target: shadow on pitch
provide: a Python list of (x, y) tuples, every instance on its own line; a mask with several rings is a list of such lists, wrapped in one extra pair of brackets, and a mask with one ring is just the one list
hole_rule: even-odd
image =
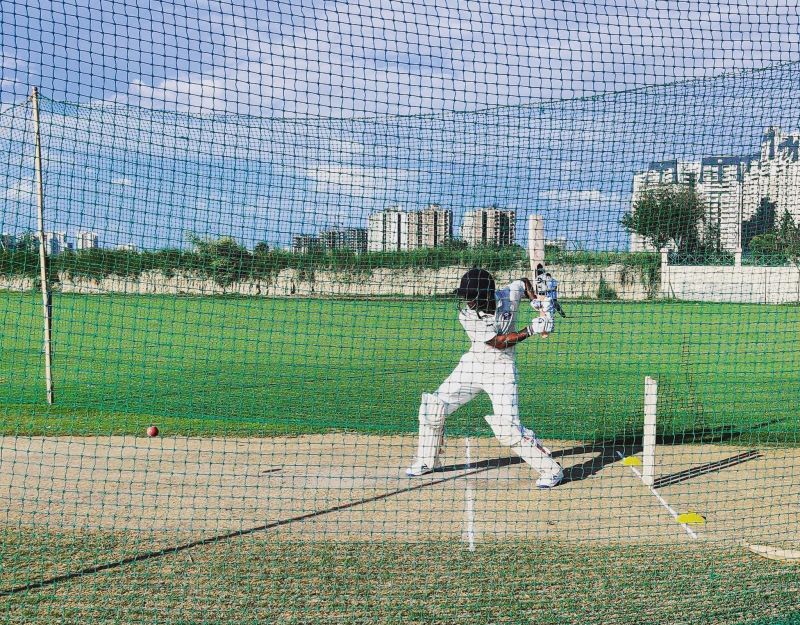
[[(586, 462), (563, 469), (565, 475), (562, 484), (579, 481), (596, 474), (609, 465), (620, 461), (619, 453), (624, 457), (634, 455), (643, 451), (642, 434), (625, 437), (618, 437), (572, 448), (553, 452), (553, 457), (557, 459), (574, 455), (594, 455)], [(716, 428), (702, 428), (671, 434), (661, 434), (656, 437), (656, 444), (662, 446), (673, 446), (685, 444), (707, 444), (727, 442), (771, 425), (777, 421), (769, 421), (744, 429), (724, 425)], [(723, 461), (715, 462), (670, 476), (665, 476), (659, 479), (657, 485), (666, 486), (690, 479), (700, 475), (713, 472), (751, 460), (760, 455), (755, 451), (748, 451)]]
[(702, 475), (720, 471), (723, 469), (742, 464), (751, 460), (762, 457), (760, 453), (756, 450), (750, 450), (721, 460), (694, 467), (674, 474), (662, 476), (654, 481), (653, 488), (661, 488), (677, 484), (690, 480)]
[[(287, 518), (274, 521), (250, 528), (234, 531), (188, 542), (163, 549), (146, 552), (130, 557), (102, 564), (87, 567), (68, 573), (51, 577), (46, 579), (5, 589), (0, 589), (0, 598), (33, 591), (105, 571), (114, 570), (129, 565), (172, 555), (197, 547), (214, 544), (300, 522), (309, 520), (363, 505), (376, 502), (406, 493), (457, 480), (469, 475), (479, 474), (497, 468), (521, 462), (519, 458), (501, 458), (494, 460), (488, 460), (461, 466), (466, 472), (459, 472), (453, 475), (442, 476), (443, 469), (424, 477), (431, 479), (411, 480), (408, 485), (391, 491)], [(447, 470), (454, 470), (451, 466)]]
[(434, 473), (443, 473), (455, 471), (461, 471), (478, 469), (482, 469), (486, 470), (502, 468), (523, 463), (522, 458), (515, 456), (506, 457), (483, 460), (469, 463), (455, 464), (443, 466), (434, 470)]
[[(624, 457), (640, 453), (643, 448), (642, 435), (633, 435), (608, 439), (567, 449), (554, 451), (552, 455), (556, 459), (572, 456), (593, 456), (585, 462), (565, 468), (563, 484), (579, 481), (597, 474), (607, 466), (620, 461), (618, 452)], [(685, 444), (706, 444), (726, 442), (771, 425), (774, 421), (754, 425), (746, 430), (736, 428), (732, 426), (722, 426), (715, 428), (702, 428), (671, 434), (663, 434), (656, 437), (656, 445), (673, 446)], [(750, 451), (726, 460), (713, 463), (671, 476), (666, 476), (658, 480), (665, 485), (669, 485), (744, 462), (757, 457), (758, 453)], [(486, 470), (497, 469), (523, 463), (522, 459), (516, 456), (480, 460), (472, 463), (451, 464), (436, 469), (435, 474), (478, 469)]]
[[(438, 469), (426, 481), (416, 481), (412, 484), (395, 490), (253, 527), (222, 534), (136, 555), (131, 557), (88, 567), (42, 580), (0, 590), (0, 597), (12, 596), (40, 589), (101, 572), (113, 570), (129, 565), (179, 553), (199, 546), (210, 545), (292, 524), (386, 499), (391, 497), (456, 480), (495, 469), (523, 463), (519, 457), (503, 457), (466, 464), (451, 465)], [(606, 466), (619, 461), (618, 450), (623, 456), (632, 455), (642, 450), (642, 436), (631, 436), (612, 439), (553, 452), (553, 458), (562, 458), (572, 455), (596, 454), (592, 459), (582, 464), (566, 468), (563, 484), (579, 481), (597, 473)], [(687, 443), (710, 443), (727, 441), (770, 425), (773, 421), (754, 426), (744, 431), (726, 425), (712, 430), (706, 428), (674, 435), (657, 436), (657, 445), (677, 445)], [(758, 456), (758, 452), (746, 452), (734, 457), (670, 476), (661, 477), (659, 481), (668, 485), (750, 460)], [(456, 471), (454, 475), (440, 475)]]

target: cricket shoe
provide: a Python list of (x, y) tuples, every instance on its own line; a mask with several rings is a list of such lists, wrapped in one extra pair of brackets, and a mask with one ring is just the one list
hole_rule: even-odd
[(544, 474), (539, 477), (536, 482), (536, 486), (541, 489), (549, 489), (555, 487), (562, 481), (564, 476), (563, 470), (560, 466), (557, 472), (549, 474)]
[(405, 472), (408, 477), (418, 477), (432, 472), (443, 467), (438, 457), (434, 462), (433, 467), (430, 467), (426, 464), (419, 461), (414, 462)]

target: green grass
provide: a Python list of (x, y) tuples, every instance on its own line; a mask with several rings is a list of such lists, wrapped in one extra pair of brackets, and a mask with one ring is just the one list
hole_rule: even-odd
[[(207, 240), (193, 237), (194, 249), (122, 250), (100, 248), (65, 252), (50, 258), (50, 276), (67, 275), (101, 279), (110, 275), (137, 276), (146, 271), (157, 271), (169, 275), (179, 272), (192, 272), (212, 278), (220, 284), (227, 285), (237, 282), (269, 279), (284, 269), (295, 269), (306, 275), (322, 270), (335, 271), (355, 277), (368, 275), (377, 268), (408, 269), (437, 269), (450, 266), (480, 266), (493, 271), (528, 267), (527, 251), (518, 245), (502, 246), (469, 246), (456, 242), (444, 246), (407, 251), (355, 253), (347, 250), (328, 251), (321, 249), (308, 253), (299, 253), (278, 249), (250, 251), (229, 237)], [(547, 245), (546, 258), (549, 264), (600, 266), (619, 264), (642, 269), (652, 281), (660, 269), (660, 255), (652, 253), (566, 251)], [(0, 249), (0, 275), (37, 277), (39, 272), (38, 249), (30, 237), (28, 243), (14, 250)]]
[[(726, 623), (770, 625), (797, 623), (798, 567), (760, 559), (740, 547), (709, 544), (666, 546), (525, 540), (479, 542), (474, 553), (459, 542), (288, 542), (266, 531), (177, 551), (176, 547), (208, 536), (196, 533), (88, 531), (72, 527), (58, 528), (56, 516), (34, 528), (0, 528), (0, 592), (64, 575), (75, 576), (0, 598), (0, 625), (7, 623), (403, 623)], [(34, 294), (1, 293), (0, 302), (0, 421), (5, 434), (143, 434), (146, 425), (157, 423), (166, 435), (263, 436), (344, 429), (378, 433), (415, 432), (419, 394), (437, 388), (468, 345), (452, 302), (437, 300), (381, 301), (56, 295), (54, 303), (56, 407), (47, 408), (43, 400), (40, 299)], [(739, 440), (797, 444), (799, 429), (796, 408), (800, 391), (800, 307), (608, 301), (564, 303), (571, 318), (559, 322), (557, 333), (546, 341), (531, 340), (517, 348), (523, 419), (546, 437), (585, 440), (638, 434), (641, 421), (643, 376), (659, 378), (659, 422), (662, 435), (694, 440), (712, 432), (740, 431)], [(491, 409), (485, 397), (452, 415), (449, 432), (491, 436), (482, 418)], [(126, 564), (113, 564), (163, 549), (162, 555)], [(107, 569), (80, 575), (80, 570), (106, 565)]]
[[(0, 413), (5, 434), (141, 434), (149, 423), (157, 423), (165, 435), (265, 435), (346, 430), (391, 433), (415, 431), (420, 393), (437, 389), (468, 345), (453, 302), (439, 300), (365, 301), (56, 294), (53, 301), (56, 405), (48, 409), (44, 400), (41, 300), (36, 294), (0, 293)], [(662, 434), (697, 435), (721, 428), (743, 431), (746, 438), (796, 444), (799, 432), (796, 407), (800, 394), (800, 307), (663, 302), (632, 303), (612, 302), (565, 302), (570, 319), (559, 321), (557, 331), (549, 340), (532, 339), (517, 348), (522, 419), (546, 438), (586, 440), (639, 433), (644, 375), (659, 378), (659, 423)], [(450, 433), (491, 434), (482, 418), (491, 408), (483, 396), (453, 415), (447, 425)]]
[(738, 547), (678, 546), (595, 545), (589, 542), (561, 543), (546, 541), (481, 542), (473, 553), (456, 541), (420, 543), (362, 542), (354, 543), (286, 542), (259, 535), (229, 539), (81, 575), (83, 568), (109, 564), (182, 542), (175, 535), (128, 535), (105, 532), (58, 532), (38, 530), (0, 532), (4, 566), (0, 571), (0, 591), (70, 573), (73, 578), (0, 598), (0, 623), (88, 623), (264, 623), (285, 624), (316, 623), (494, 623), (591, 624), (670, 623), (768, 624), (789, 623), (797, 608), (796, 593), (800, 580), (797, 567), (760, 559)]

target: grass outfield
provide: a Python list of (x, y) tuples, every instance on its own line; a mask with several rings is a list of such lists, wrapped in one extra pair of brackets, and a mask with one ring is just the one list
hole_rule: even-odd
[[(473, 553), (457, 541), (390, 545), (378, 542), (340, 543), (287, 543), (253, 535), (223, 540), (175, 552), (180, 537), (169, 534), (137, 535), (72, 532), (68, 534), (38, 530), (34, 536), (29, 531), (3, 531), (0, 535), (4, 566), (0, 571), (0, 623), (128, 623), (480, 623), (604, 624), (675, 623), (786, 625), (800, 622), (796, 599), (800, 576), (795, 565), (763, 560), (741, 548), (615, 546), (539, 541), (514, 541), (480, 544)], [(23, 589), (18, 587), (43, 582), (44, 587)], [(39, 573), (31, 579), (31, 566)]]
[[(414, 432), (420, 393), (435, 390), (469, 344), (457, 321), (455, 302), (438, 300), (396, 301), (335, 301), (310, 299), (208, 298), (109, 295), (97, 296), (54, 294), (55, 408), (44, 405), (41, 300), (37, 294), (0, 293), (0, 412), (4, 434), (142, 434), (146, 425), (157, 423), (165, 435), (265, 435), (345, 429), (366, 432)], [(640, 429), (644, 375), (659, 378), (659, 426), (663, 434), (700, 434), (723, 427), (757, 440), (796, 443), (799, 437), (796, 407), (800, 394), (800, 306), (678, 303), (565, 302), (570, 319), (559, 321), (556, 334), (547, 340), (532, 339), (518, 348), (522, 419), (546, 438), (586, 440), (635, 434)], [(491, 407), (484, 396), (452, 416), (447, 425), (452, 434), (490, 435), (482, 417)]]

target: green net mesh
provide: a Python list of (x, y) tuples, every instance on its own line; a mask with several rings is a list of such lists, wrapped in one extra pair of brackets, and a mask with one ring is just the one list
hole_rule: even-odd
[(800, 54), (797, 7), (790, 3), (734, 4), (470, 3), (43, 3), (35, 8), (17, 0), (1, 3), (0, 163), (0, 623), (707, 623), (798, 623), (800, 336)]

